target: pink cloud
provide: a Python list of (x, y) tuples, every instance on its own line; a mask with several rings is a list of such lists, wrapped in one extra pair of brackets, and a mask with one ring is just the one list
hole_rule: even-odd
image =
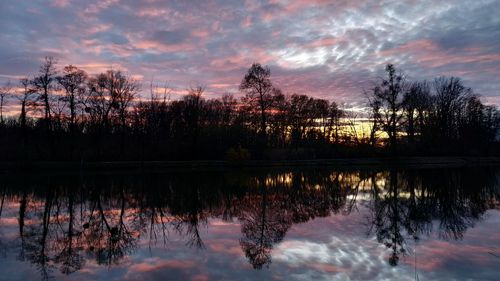
[(346, 269), (342, 268), (339, 267), (332, 264), (324, 263), (311, 263), (313, 264), (308, 264), (308, 267), (323, 272), (331, 274), (333, 274), (346, 271)]
[(243, 256), (243, 253), (237, 239), (212, 239), (214, 240), (206, 241), (208, 245), (208, 248), (212, 251), (226, 255), (237, 256), (235, 257)]
[(198, 275), (194, 275), (191, 279), (193, 281), (207, 281), (211, 279), (206, 275), (204, 274), (196, 274)]
[(328, 47), (336, 44), (340, 42), (339, 41), (337, 38), (331, 37), (325, 37), (311, 42), (306, 45), (306, 47), (314, 48), (321, 47)]
[(68, 6), (70, 2), (70, 0), (52, 0), (51, 3), (54, 7), (63, 8)]
[(500, 253), (500, 247), (491, 245), (487, 247), (480, 245), (476, 245), (456, 243), (451, 243), (447, 241), (433, 240), (421, 245), (417, 249), (417, 254), (418, 256), (416, 266), (413, 258), (404, 259), (403, 262), (413, 267), (416, 267), (422, 270), (429, 271), (435, 271), (451, 260), (459, 260), (463, 261), (464, 259), (475, 264), (482, 265), (492, 264), (494, 261), (489, 252)]
[(197, 47), (196, 45), (188, 42), (175, 44), (167, 44), (151, 40), (142, 40), (144, 41), (139, 41), (134, 44), (136, 48), (145, 50), (161, 52), (168, 52), (166, 53), (173, 52), (188, 51), (196, 49)]
[(479, 51), (483, 49), (480, 47), (472, 47), (465, 50), (466, 52), (461, 55), (457, 55), (441, 48), (437, 43), (428, 39), (419, 39), (417, 40), (411, 41), (397, 47), (379, 52), (378, 55), (382, 57), (389, 57), (399, 55), (405, 55), (409, 57), (412, 62), (416, 63), (429, 68), (435, 68), (451, 64), (462, 64), (488, 62), (500, 62), (500, 54), (481, 54)]
[(130, 266), (129, 269), (130, 272), (135, 272), (142, 273), (154, 271), (171, 268), (180, 269), (184, 269), (184, 270), (192, 268), (196, 265), (194, 261), (188, 260), (162, 260), (158, 258), (152, 258), (140, 263), (136, 263)]

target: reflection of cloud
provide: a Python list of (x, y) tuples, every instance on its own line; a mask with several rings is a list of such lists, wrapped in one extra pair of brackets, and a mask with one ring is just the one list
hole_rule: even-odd
[(189, 280), (196, 281), (207, 281), (211, 279), (206, 275), (202, 274), (198, 274), (194, 276)]
[(194, 261), (190, 260), (161, 260), (158, 258), (151, 258), (143, 261), (144, 262), (134, 264), (129, 267), (129, 271), (136, 273), (140, 273), (160, 270), (167, 269), (173, 269), (186, 270), (194, 267), (195, 265)]
[(338, 237), (333, 236), (331, 240), (323, 243), (310, 241), (289, 240), (281, 244), (276, 250), (273, 256), (274, 260), (296, 269), (297, 280), (301, 278), (308, 279), (315, 278), (315, 276), (322, 276), (319, 280), (329, 280), (328, 274), (333, 274), (333, 277), (341, 279), (352, 278), (358, 280), (371, 280), (387, 278), (396, 278), (397, 275), (389, 269), (384, 253), (385, 249), (376, 240), (363, 238), (351, 238), (342, 236)]
[(207, 246), (212, 251), (217, 252), (224, 255), (228, 255), (232, 256), (237, 257), (241, 256), (243, 253), (241, 248), (239, 244), (233, 242), (235, 242), (234, 240), (226, 239), (212, 239), (214, 240), (210, 240)]
[[(66, 276), (55, 270), (55, 280), (244, 280), (414, 280), (416, 270), (420, 280), (451, 280), (462, 279), (497, 280), (499, 275), (498, 260), (488, 252), (500, 253), (499, 237), (493, 234), (498, 233), (500, 226), (500, 210), (490, 210), (474, 228), (468, 228), (463, 240), (437, 241), (435, 237), (424, 237), (416, 243), (408, 239), (409, 251), (407, 256), (402, 256), (400, 264), (396, 267), (389, 267), (386, 256), (391, 252), (373, 238), (366, 236), (367, 225), (365, 219), (370, 213), (363, 201), (358, 199), (358, 210), (348, 215), (333, 215), (291, 225), (284, 239), (273, 245), (272, 257), (273, 262), (268, 269), (257, 271), (253, 270), (239, 245), (242, 227), (236, 218), (232, 221), (221, 220), (217, 207), (213, 209), (212, 217), (207, 220), (207, 227), (200, 230), (206, 248), (202, 250), (186, 247), (184, 235), (169, 228), (166, 243), (151, 243), (147, 227), (141, 238), (138, 249), (129, 253), (120, 263), (109, 267), (96, 264), (95, 260), (89, 258), (81, 270)], [(8, 242), (17, 253), (19, 242), (17, 235), (19, 228), (14, 222), (18, 219), (20, 205), (18, 197), (7, 197), (0, 221), (1, 242)], [(0, 270), (11, 280), (36, 280), (39, 274), (29, 262), (23, 262), (11, 256), (0, 263)], [(126, 222), (129, 227), (134, 223), (133, 216), (142, 214), (138, 209), (126, 207), (125, 212), (127, 216)], [(44, 208), (43, 200), (32, 198), (28, 206), (31, 211), (41, 212)], [(50, 219), (54, 227), (51, 231), (62, 229), (57, 222), (66, 222), (69, 217), (65, 214)], [(347, 182), (360, 180), (358, 173), (351, 175), (344, 174), (342, 181)], [(105, 214), (110, 218), (120, 212), (106, 205)], [(275, 178), (286, 184), (290, 175), (282, 172)], [(29, 217), (36, 220), (36, 224), (40, 224), (41, 216), (30, 213)], [(170, 221), (176, 217), (167, 214), (164, 221)], [(384, 172), (380, 172), (378, 177), (389, 176)], [(417, 253), (417, 263), (415, 268), (415, 257), (413, 253)], [(61, 213), (65, 210), (62, 202)], [(27, 220), (26, 225), (34, 223)]]

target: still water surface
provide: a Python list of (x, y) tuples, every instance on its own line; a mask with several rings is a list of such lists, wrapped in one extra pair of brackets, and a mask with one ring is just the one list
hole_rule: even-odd
[(348, 171), (307, 169), (209, 172), (186, 171), (167, 174), (139, 174), (3, 176), (0, 182), (0, 280), (383, 280), (500, 280), (500, 168), (477, 168), (406, 170), (376, 170)]

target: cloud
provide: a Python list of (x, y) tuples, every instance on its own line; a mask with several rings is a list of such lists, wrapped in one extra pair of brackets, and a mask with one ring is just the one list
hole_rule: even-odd
[(55, 0), (47, 3), (38, 1), (1, 1), (0, 6), (0, 39), (3, 43), (0, 47), (0, 83), (7, 76), (29, 75), (36, 73), (40, 59), (47, 55), (57, 56), (61, 66), (66, 64), (85, 65), (117, 65), (147, 80), (169, 81), (176, 89), (185, 89), (194, 81), (206, 85), (217, 85), (206, 89), (213, 95), (236, 91), (236, 86), (252, 62), (259, 62), (270, 66), (276, 83), (289, 93), (303, 93), (353, 104), (363, 104), (362, 90), (383, 73), (384, 64), (391, 62), (406, 72), (413, 79), (431, 79), (438, 75), (458, 75), (487, 101), (497, 103), (500, 71), (500, 2), (491, 0), (477, 1), (376, 1), (335, 1), (273, 0), (251, 1), (177, 1), (152, 0), (138, 1), (129, 0), (85, 1)]
[(153, 40), (163, 44), (170, 45), (178, 44), (183, 42), (186, 41), (188, 35), (185, 31), (179, 30), (172, 31), (160, 30), (162, 31), (158, 31), (154, 32), (152, 39)]
[(125, 37), (121, 35), (115, 33), (105, 32), (97, 32), (99, 33), (94, 33), (91, 37), (91, 39), (96, 39), (104, 43), (108, 43), (112, 44), (123, 45), (129, 43), (129, 40)]

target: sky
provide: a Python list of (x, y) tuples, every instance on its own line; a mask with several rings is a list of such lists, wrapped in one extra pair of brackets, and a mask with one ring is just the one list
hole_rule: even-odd
[(500, 105), (500, 1), (465, 0), (447, 1), (383, 0), (379, 1), (277, 0), (249, 1), (230, 0), (176, 1), (154, 0), (91, 0), (87, 1), (65, 0), (28, 0), (24, 1), (0, 1), (0, 82), (35, 74), (44, 56), (52, 56), (58, 60), (59, 68), (70, 63), (93, 74), (112, 68), (123, 71), (147, 85), (152, 81), (161, 85), (168, 83), (174, 98), (184, 94), (188, 87), (200, 85), (205, 87), (205, 97), (217, 97), (225, 93), (238, 93), (238, 85), (250, 65), (255, 62), (270, 66), (273, 83), (288, 94), (306, 94), (356, 106), (365, 104), (362, 92), (372, 86), (383, 74), (384, 64), (392, 63), (405, 72), (409, 79), (433, 79), (440, 75), (461, 77), (486, 103)]

